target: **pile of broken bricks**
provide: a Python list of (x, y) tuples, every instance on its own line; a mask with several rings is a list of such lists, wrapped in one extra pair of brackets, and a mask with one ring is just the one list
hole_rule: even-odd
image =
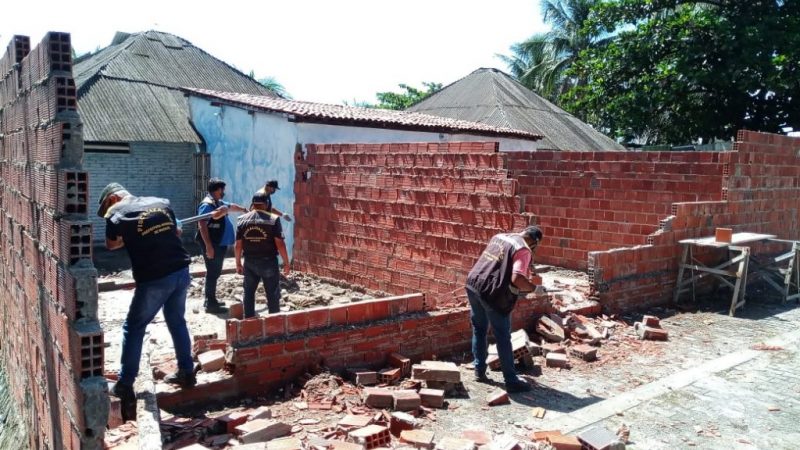
[(563, 435), (559, 430), (533, 432), (530, 436), (531, 440), (537, 443), (543, 443), (556, 450), (624, 450), (628, 441), (627, 428), (621, 428), (616, 435), (603, 427), (594, 427), (575, 436), (567, 435)]
[[(610, 338), (615, 329), (628, 326), (624, 322), (613, 320), (607, 316), (591, 318), (578, 314), (568, 313), (564, 317), (554, 314), (541, 316), (536, 322), (535, 331), (541, 338), (541, 342), (532, 342), (524, 330), (519, 330), (512, 334), (512, 346), (515, 362), (527, 368), (532, 368), (535, 363), (533, 357), (542, 356), (546, 367), (561, 368), (570, 368), (570, 356), (587, 362), (592, 362), (598, 359), (598, 348)], [(634, 331), (639, 340), (668, 340), (668, 332), (660, 326), (658, 317), (645, 315), (642, 321), (634, 323)], [(489, 347), (488, 365), (495, 370), (501, 368), (495, 345)]]

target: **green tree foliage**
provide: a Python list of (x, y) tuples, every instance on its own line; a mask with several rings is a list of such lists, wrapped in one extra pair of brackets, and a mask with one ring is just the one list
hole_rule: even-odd
[(587, 80), (586, 84), (575, 86), (561, 97), (562, 106), (612, 135), (647, 144), (665, 144), (686, 143), (701, 137), (705, 143), (716, 139), (729, 140), (739, 128), (779, 133), (784, 126), (800, 128), (800, 0), (724, 0), (702, 1), (658, 0), (606, 0), (595, 7), (583, 30), (585, 34), (616, 33), (614, 40), (606, 46), (584, 50), (569, 71), (568, 76)]
[(592, 8), (599, 0), (542, 0), (542, 13), (544, 22), (552, 27), (550, 31), (533, 35), (525, 41), (511, 45), (511, 56), (497, 55), (508, 67), (509, 72), (524, 85), (544, 97), (554, 100), (573, 86), (585, 84), (585, 80), (572, 76), (567, 76), (567, 71), (582, 51), (605, 46), (609, 40), (607, 34), (599, 32), (592, 34), (584, 32), (584, 24), (589, 17)]
[(363, 103), (359, 106), (373, 107), (382, 109), (403, 110), (435, 93), (442, 89), (442, 84), (433, 82), (423, 82), (424, 89), (420, 89), (404, 84), (399, 84), (399, 87), (404, 91), (400, 92), (380, 92), (376, 94), (379, 103), (375, 105), (370, 105)]
[(260, 84), (283, 99), (292, 99), (292, 96), (288, 93), (286, 89), (275, 77), (271, 76), (266, 77), (257, 79), (255, 77), (255, 73), (252, 69), (247, 76), (257, 80), (256, 81)]

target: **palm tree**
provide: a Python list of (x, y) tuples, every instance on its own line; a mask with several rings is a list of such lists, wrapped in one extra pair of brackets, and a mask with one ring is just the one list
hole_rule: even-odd
[(587, 35), (582, 29), (585, 21), (589, 18), (590, 10), (601, 0), (542, 0), (543, 21), (551, 26), (551, 30), (545, 33), (536, 34), (522, 42), (514, 44), (511, 48), (512, 56), (498, 55), (507, 65), (511, 74), (527, 87), (547, 98), (555, 100), (572, 86), (581, 84), (581, 80), (570, 79), (565, 76), (565, 72), (575, 60), (582, 50), (606, 45), (611, 38), (607, 36)]

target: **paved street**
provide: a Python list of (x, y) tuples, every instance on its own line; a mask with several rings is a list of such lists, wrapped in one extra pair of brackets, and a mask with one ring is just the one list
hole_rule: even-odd
[[(800, 376), (796, 371), (800, 364), (800, 309), (792, 305), (785, 307), (773, 302), (752, 302), (736, 317), (728, 317), (721, 302), (695, 313), (661, 310), (662, 324), (671, 333), (669, 342), (635, 342), (624, 339), (605, 342), (601, 348), (599, 361), (592, 363), (575, 361), (572, 370), (542, 369), (541, 375), (534, 377), (537, 387), (531, 394), (512, 395), (512, 405), (475, 411), (485, 404), (482, 400), (494, 387), (472, 382), (467, 367), (464, 371), (469, 398), (451, 400), (454, 409), (440, 416), (436, 427), (444, 433), (453, 427), (501, 430), (522, 437), (535, 430), (557, 429), (572, 435), (601, 424), (614, 432), (624, 423), (632, 430), (628, 449), (796, 449), (800, 436)], [(548, 410), (544, 419), (532, 418), (530, 407), (541, 406)], [(494, 372), (491, 378), (500, 382), (500, 373)], [(620, 336), (629, 330), (618, 330)]]

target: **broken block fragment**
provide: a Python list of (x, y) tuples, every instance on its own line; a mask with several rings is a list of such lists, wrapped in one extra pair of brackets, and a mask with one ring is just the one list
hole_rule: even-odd
[(363, 395), (364, 403), (368, 406), (379, 409), (388, 408), (392, 407), (394, 400), (392, 393), (390, 390), (382, 388), (365, 388), (363, 391)]
[(567, 367), (568, 363), (567, 355), (561, 353), (549, 352), (546, 357), (546, 363), (547, 367)]
[(421, 398), (419, 394), (412, 390), (397, 390), (393, 392), (394, 409), (400, 411), (413, 411), (418, 409), (421, 404)]
[(419, 364), (412, 365), (412, 375), (414, 379), (428, 381), (437, 381), (455, 383), (461, 383), (460, 372), (457, 366), (453, 362), (433, 361), (423, 361)]
[(347, 435), (352, 442), (363, 445), (367, 450), (379, 447), (389, 447), (391, 444), (391, 435), (388, 428), (377, 425), (369, 425), (369, 426), (352, 431)]
[(496, 406), (510, 403), (508, 393), (502, 390), (498, 390), (489, 394), (487, 397), (487, 404), (490, 406)]
[(597, 348), (585, 344), (581, 344), (570, 348), (570, 352), (572, 355), (582, 359), (588, 362), (593, 361), (597, 359)]
[(427, 388), (419, 390), (419, 395), (421, 399), (422, 405), (431, 408), (442, 408), (444, 404), (445, 391), (438, 389), (432, 389)]
[(221, 350), (213, 350), (199, 354), (197, 357), (201, 367), (204, 372), (214, 372), (219, 370), (223, 368), (225, 360), (225, 353)]
[(434, 433), (427, 430), (407, 430), (401, 432), (400, 437), (401, 442), (409, 444), (417, 448), (424, 449), (432, 449), (433, 447)]
[(291, 433), (292, 428), (290, 425), (273, 420), (263, 419), (257, 419), (238, 426), (235, 430), (239, 436), (239, 440), (244, 444), (269, 441), (277, 438), (286, 436)]

